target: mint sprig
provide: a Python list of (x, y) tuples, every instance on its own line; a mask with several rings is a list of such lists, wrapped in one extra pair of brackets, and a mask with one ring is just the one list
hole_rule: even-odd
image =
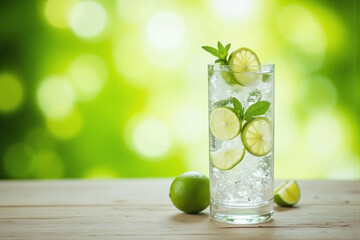
[(221, 65), (229, 65), (228, 57), (228, 53), (231, 45), (230, 43), (228, 44), (224, 47), (220, 41), (218, 41), (217, 46), (218, 49), (208, 46), (202, 46), (203, 49), (219, 59), (215, 60), (215, 63), (219, 63)]
[(244, 118), (244, 109), (241, 103), (237, 98), (233, 97), (233, 103), (234, 109), (240, 120), (243, 120)]

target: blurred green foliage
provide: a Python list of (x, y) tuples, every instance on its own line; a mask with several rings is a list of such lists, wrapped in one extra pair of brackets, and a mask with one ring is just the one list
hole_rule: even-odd
[(217, 0), (175, 1), (147, 0), (57, 0), (23, 1), (1, 0), (0, 8), (0, 178), (94, 178), (175, 176), (186, 170), (208, 171), (207, 94), (207, 79), (206, 64), (215, 60), (201, 49), (201, 45), (214, 45), (218, 40), (232, 43), (232, 50), (244, 46), (254, 49), (263, 62), (276, 63), (276, 87), (275, 178), (287, 178), (360, 179), (360, 94), (359, 3), (355, 0), (344, 1), (332, 0), (313, 1)]

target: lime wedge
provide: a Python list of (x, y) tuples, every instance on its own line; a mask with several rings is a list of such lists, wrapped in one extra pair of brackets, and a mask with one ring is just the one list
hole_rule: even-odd
[(218, 107), (214, 109), (213, 110), (210, 115), (210, 129), (214, 137), (222, 141), (226, 140), (230, 140), (234, 138), (239, 134), (241, 126), (240, 122), (236, 114), (234, 113), (233, 109), (226, 107)]
[(232, 53), (230, 59), (229, 64), (230, 62), (230, 70), (233, 72), (234, 76), (239, 83), (239, 84), (244, 85), (244, 86), (249, 85), (254, 82), (257, 78), (256, 79), (256, 75), (249, 73), (251, 72), (258, 71), (260, 70), (260, 66), (261, 64), (259, 59), (255, 52), (248, 48), (244, 47), (242, 47)]
[(272, 149), (273, 145), (272, 140), (272, 124), (270, 120), (264, 117), (259, 117), (251, 120), (244, 125), (241, 134), (241, 139), (243, 144), (247, 151), (256, 156), (264, 156), (269, 153)]
[(245, 154), (245, 149), (242, 147), (235, 149), (230, 149), (228, 150), (211, 153), (211, 160), (213, 165), (217, 168), (221, 170), (227, 170), (231, 169), (239, 163), (243, 158)]
[(289, 207), (294, 205), (299, 201), (300, 197), (300, 190), (298, 185), (296, 181), (294, 180), (290, 180), (292, 181), (286, 181), (275, 190), (274, 195), (274, 202), (280, 206), (284, 206)]

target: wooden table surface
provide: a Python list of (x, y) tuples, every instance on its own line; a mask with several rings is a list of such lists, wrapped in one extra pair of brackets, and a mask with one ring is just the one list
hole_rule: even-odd
[(275, 214), (273, 220), (262, 224), (252, 225), (236, 225), (219, 223), (210, 219), (208, 208), (202, 214), (192, 215), (182, 213), (173, 206), (168, 196), (171, 179), (128, 179), (126, 180), (93, 181), (77, 180), (45, 181), (0, 181), (0, 239), (130, 239), (222, 239), (345, 239), (360, 239), (360, 181), (299, 181), (302, 197), (297, 207), (291, 208), (275, 207)]

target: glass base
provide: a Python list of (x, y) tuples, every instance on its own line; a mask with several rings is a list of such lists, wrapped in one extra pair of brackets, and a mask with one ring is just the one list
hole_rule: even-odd
[(237, 206), (218, 204), (211, 203), (210, 208), (210, 212), (213, 219), (220, 222), (234, 224), (253, 224), (260, 223), (268, 221), (272, 218), (273, 214), (273, 201), (265, 205), (251, 206)]

